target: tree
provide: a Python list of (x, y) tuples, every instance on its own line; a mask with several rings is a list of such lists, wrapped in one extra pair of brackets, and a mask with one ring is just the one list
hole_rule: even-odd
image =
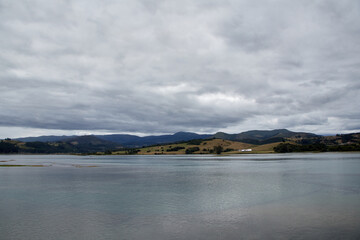
[(216, 154), (221, 154), (222, 151), (223, 153), (223, 147), (220, 145), (216, 145), (218, 146), (214, 146), (213, 149)]
[(136, 154), (141, 151), (139, 149), (131, 148), (130, 148), (125, 150), (125, 154), (130, 154), (128, 155), (132, 154)]
[(109, 155), (113, 154), (112, 153), (112, 151), (110, 150), (106, 150), (104, 153), (104, 154)]
[(0, 153), (17, 153), (19, 151), (18, 147), (14, 144), (8, 142), (2, 141), (0, 143)]
[(195, 152), (200, 150), (199, 147), (190, 147), (192, 148), (187, 148), (185, 151), (186, 154), (191, 154)]

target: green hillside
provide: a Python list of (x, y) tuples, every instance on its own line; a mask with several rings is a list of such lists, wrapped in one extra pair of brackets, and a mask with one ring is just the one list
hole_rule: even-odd
[(316, 135), (311, 133), (297, 132), (293, 132), (286, 129), (277, 129), (275, 130), (256, 130), (248, 131), (236, 134), (229, 134), (221, 132), (216, 133), (213, 137), (217, 138), (235, 141), (238, 141), (251, 144), (260, 145), (279, 142), (285, 141), (286, 139), (291, 138), (302, 139), (306, 138), (306, 139), (310, 138), (319, 137)]
[(10, 154), (17, 153), (38, 153), (42, 154), (65, 153), (86, 153), (103, 152), (107, 150), (111, 150), (120, 148), (122, 147), (118, 144), (100, 139), (93, 136), (81, 136), (67, 139), (63, 141), (55, 142), (24, 142), (13, 140), (8, 139), (0, 141), (0, 153), (6, 153)]

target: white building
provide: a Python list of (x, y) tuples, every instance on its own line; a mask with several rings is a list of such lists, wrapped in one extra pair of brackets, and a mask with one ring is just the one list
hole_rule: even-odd
[(251, 149), (242, 149), (239, 151), (244, 152), (251, 152), (253, 150)]

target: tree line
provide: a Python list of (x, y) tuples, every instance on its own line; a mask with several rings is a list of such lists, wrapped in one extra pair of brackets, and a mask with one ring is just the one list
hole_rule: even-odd
[(278, 153), (302, 152), (324, 152), (345, 151), (360, 151), (360, 144), (356, 144), (336, 145), (326, 145), (322, 143), (317, 143), (302, 145), (287, 143), (280, 143), (280, 144), (275, 147), (274, 146), (274, 151)]

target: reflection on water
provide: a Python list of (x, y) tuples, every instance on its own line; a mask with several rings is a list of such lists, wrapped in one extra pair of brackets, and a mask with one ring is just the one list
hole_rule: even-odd
[[(320, 154), (247, 155), (222, 157), (214, 156), (69, 156), (1, 155), (0, 161), (15, 160), (8, 164), (44, 164), (52, 167), (34, 168), (26, 167), (0, 168), (0, 219), (1, 239), (265, 239), (360, 239), (360, 154)], [(89, 168), (85, 166), (97, 166)]]

